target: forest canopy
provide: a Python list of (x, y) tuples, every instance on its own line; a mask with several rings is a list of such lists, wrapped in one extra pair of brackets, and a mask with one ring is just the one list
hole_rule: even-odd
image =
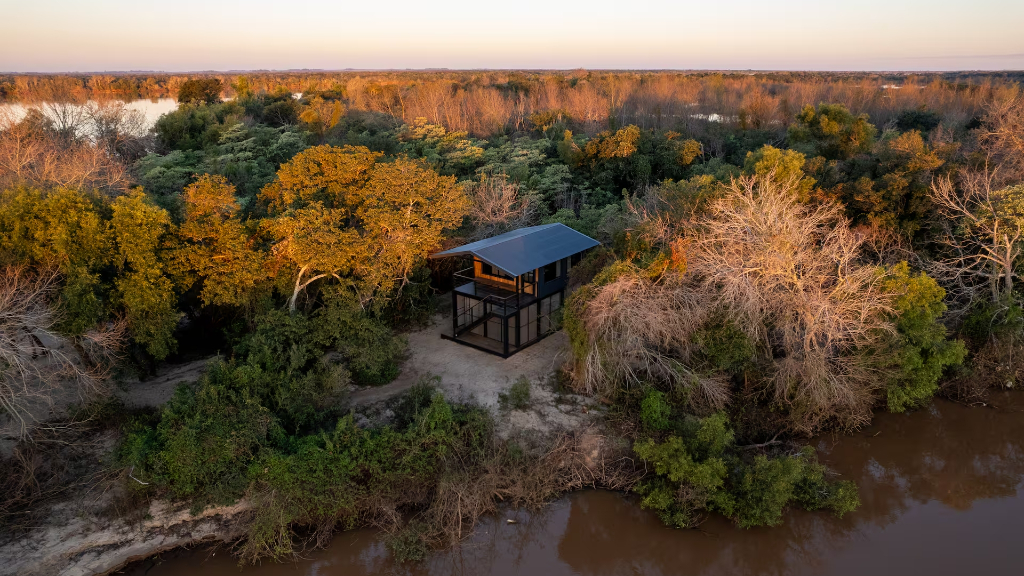
[[(567, 451), (531, 460), (495, 434), (485, 409), (452, 403), (426, 386), (413, 389), (381, 427), (356, 419), (345, 397), (350, 390), (392, 382), (408, 350), (403, 333), (430, 321), (451, 284), (452, 262), (427, 259), (435, 251), (525, 226), (559, 222), (602, 242), (571, 270), (571, 294), (552, 320), (567, 333), (572, 351), (554, 377), (561, 389), (599, 401), (638, 469), (617, 477), (672, 526), (691, 527), (712, 510), (745, 527), (778, 524), (787, 506), (845, 514), (859, 504), (854, 486), (832, 480), (803, 442), (809, 435), (862, 429), (878, 411), (903, 412), (924, 407), (936, 396), (982, 402), (990, 389), (1018, 386), (1024, 377), (1024, 282), (1024, 94), (1017, 74), (879, 74), (616, 72), (570, 71), (374, 72), (0, 77), (0, 97), (23, 108), (0, 107), (0, 409), (22, 439), (31, 437), (60, 391), (93, 403), (110, 399), (114, 381), (149, 377), (171, 363), (210, 361), (198, 381), (183, 385), (163, 407), (118, 419), (118, 465), (151, 481), (131, 489), (189, 501), (198, 508), (249, 496), (262, 504), (245, 542), (247, 559), (291, 553), (297, 523), (320, 535), (370, 519), (397, 530), (405, 507), (435, 523), (409, 536), (415, 543), (447, 544), (440, 523), (459, 533), (472, 514), (452, 520), (439, 493), (456, 477), (460, 491), (477, 486), (475, 510), (493, 510), (501, 493), (518, 502), (531, 501), (494, 470), (530, 477), (544, 498), (558, 493), (536, 470), (570, 477), (579, 470)], [(151, 124), (125, 100), (174, 97), (177, 106)]]

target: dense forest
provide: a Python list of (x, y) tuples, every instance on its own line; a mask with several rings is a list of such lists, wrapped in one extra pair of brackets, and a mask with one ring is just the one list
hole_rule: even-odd
[[(503, 503), (533, 506), (561, 492), (590, 485), (632, 489), (671, 526), (692, 527), (713, 510), (746, 527), (778, 524), (789, 505), (844, 513), (858, 506), (856, 487), (834, 479), (803, 443), (815, 433), (846, 433), (868, 425), (874, 412), (919, 410), (938, 394), (965, 403), (983, 402), (991, 388), (1014, 388), (1024, 376), (1021, 274), (1024, 239), (1024, 92), (1013, 74), (634, 73), (633, 72), (365, 72), (0, 77), (0, 97), (25, 107), (23, 116), (0, 108), (0, 410), (19, 440), (0, 475), (0, 530), (17, 530), (45, 500), (92, 481), (67, 462), (83, 456), (54, 448), (53, 436), (112, 434), (118, 439), (105, 469), (123, 489), (125, 509), (157, 495), (188, 501), (195, 510), (245, 497), (259, 504), (240, 550), (244, 559), (287, 556), (302, 542), (323, 544), (335, 529), (371, 524), (392, 532), (391, 549), (401, 558), (422, 558), (423, 546), (451, 546), (476, 518)], [(431, 318), (453, 263), (426, 259), (437, 250), (528, 225), (561, 222), (602, 242), (572, 274), (574, 290), (559, 320), (571, 340), (572, 358), (557, 374), (558, 385), (602, 401), (611, 433), (627, 440), (629, 462), (584, 482), (568, 438), (541, 446), (497, 437), (487, 409), (450, 402), (425, 383), (392, 405), (393, 421), (378, 427), (358, 423), (345, 401), (348, 390), (393, 381), (407, 349), (402, 332)], [(197, 384), (184, 384), (161, 410), (123, 410), (109, 394), (117, 381), (153, 375), (162, 365), (218, 355)], [(174, 96), (179, 104), (150, 128), (125, 100)], [(69, 394), (81, 400), (56, 427), (42, 408)]]

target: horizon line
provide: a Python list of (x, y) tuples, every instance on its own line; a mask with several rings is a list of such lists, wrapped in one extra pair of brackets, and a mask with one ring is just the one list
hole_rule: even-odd
[[(26, 75), (49, 76), (72, 75), (121, 74), (248, 74), (271, 73), (340, 73), (363, 72), (567, 72), (582, 71), (605, 72), (671, 72), (694, 73), (793, 73), (888, 74), (931, 74), (954, 73), (1024, 73), (1024, 68), (923, 69), (919, 70), (909, 69), (895, 70), (857, 69), (737, 68), (618, 68), (575, 67), (571, 68), (532, 68), (528, 67), (468, 68), (435, 67), (413, 68), (350, 68), (343, 68), (223, 69), (203, 69), (174, 71), (170, 70), (74, 70), (47, 72), (35, 71), (0, 71), (0, 75)], [(938, 59), (944, 57), (918, 57), (922, 59)]]

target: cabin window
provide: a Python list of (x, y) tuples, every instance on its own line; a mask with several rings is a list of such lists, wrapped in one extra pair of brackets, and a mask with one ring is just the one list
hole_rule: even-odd
[(481, 262), (481, 274), (485, 276), (489, 276), (506, 279), (512, 278), (500, 270), (485, 262)]
[(547, 265), (543, 268), (543, 274), (544, 282), (550, 282), (558, 278), (561, 274), (561, 260), (554, 262)]
[(524, 282), (529, 283), (534, 283), (535, 279), (535, 271), (532, 270), (523, 274), (523, 278)]

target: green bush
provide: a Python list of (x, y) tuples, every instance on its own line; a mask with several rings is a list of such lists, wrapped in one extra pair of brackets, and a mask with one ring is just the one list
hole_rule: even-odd
[(671, 405), (666, 401), (664, 392), (652, 389), (648, 391), (641, 402), (640, 409), (640, 420), (650, 430), (659, 431), (668, 430), (670, 423), (669, 419), (671, 412)]
[(654, 475), (642, 481), (637, 490), (642, 495), (641, 506), (655, 510), (666, 524), (682, 528), (697, 526), (703, 513), (715, 511), (733, 519), (741, 527), (768, 526), (778, 525), (787, 506), (797, 505), (810, 510), (826, 508), (841, 516), (859, 506), (856, 488), (851, 482), (830, 482), (825, 479), (825, 468), (816, 462), (813, 450), (807, 447), (796, 455), (784, 454), (772, 457), (762, 454), (749, 457), (734, 445), (734, 435), (725, 416), (719, 413), (703, 419), (689, 419), (682, 435), (670, 435), (663, 443), (650, 439), (638, 441), (633, 449), (641, 459), (653, 465)]
[(1000, 304), (986, 303), (978, 304), (965, 319), (960, 329), (961, 334), (971, 342), (973, 348), (980, 348), (987, 342), (994, 338), (1019, 335), (1024, 327), (1024, 310), (1018, 301), (1006, 301)]
[(946, 328), (939, 320), (946, 310), (943, 300), (946, 292), (931, 278), (924, 273), (912, 275), (908, 263), (904, 262), (883, 271), (882, 288), (885, 292), (895, 295), (894, 308), (896, 314), (895, 323), (897, 334), (893, 343), (893, 369), (886, 388), (886, 400), (890, 412), (899, 412), (922, 405), (932, 397), (938, 388), (938, 383), (946, 368), (962, 364), (967, 352), (964, 343), (959, 340), (948, 340)]
[(129, 432), (121, 450), (123, 460), (137, 470), (136, 475), (150, 478), (151, 483), (169, 489), (173, 497), (190, 499), (197, 510), (208, 504), (226, 504), (241, 496), (248, 485), (247, 472), (249, 462), (277, 431), (274, 417), (254, 392), (246, 372), (228, 364), (218, 363), (213, 365), (197, 384), (180, 386), (163, 410), (159, 422), (155, 427), (137, 427)]
[[(283, 557), (293, 553), (293, 526), (302, 525), (329, 533), (337, 526), (353, 528), (381, 505), (398, 507), (428, 505), (449, 464), (467, 465), (485, 458), (492, 441), (490, 419), (483, 409), (453, 406), (426, 384), (417, 386), (400, 404), (397, 426), (371, 429), (358, 428), (350, 415), (339, 418), (331, 426), (291, 433), (281, 426), (282, 415), (267, 408), (264, 403), (280, 404), (276, 391), (261, 393), (263, 387), (273, 386), (272, 380), (253, 375), (258, 368), (229, 362), (215, 364), (196, 386), (181, 386), (155, 423), (136, 419), (126, 426), (127, 435), (119, 450), (121, 463), (134, 468), (133, 474), (149, 483), (148, 489), (166, 490), (172, 497), (190, 500), (195, 512), (210, 504), (227, 504), (247, 493), (254, 501), (255, 515), (244, 545), (243, 556), (249, 561), (264, 556)], [(397, 554), (411, 560), (417, 555), (412, 534), (399, 538)]]
[[(466, 457), (478, 455), (489, 440), (489, 420), (478, 410), (453, 407), (437, 392), (404, 430), (388, 427), (367, 430), (356, 427), (351, 417), (342, 418), (333, 430), (296, 439), (289, 450), (265, 450), (249, 470), (257, 501), (256, 514), (245, 545), (245, 555), (253, 558), (264, 555), (280, 557), (291, 553), (292, 525), (303, 525), (330, 532), (337, 524), (349, 529), (382, 501), (397, 507), (427, 502), (448, 458), (458, 453)], [(411, 546), (402, 546), (410, 553)]]
[(422, 561), (429, 551), (429, 546), (423, 537), (427, 527), (421, 522), (413, 521), (394, 534), (389, 536), (384, 543), (391, 552), (394, 558), (398, 563)]
[(755, 355), (754, 345), (747, 335), (733, 323), (724, 318), (716, 318), (708, 323), (694, 335), (694, 341), (697, 345), (699, 350), (699, 357), (698, 361), (713, 370), (731, 373), (738, 373), (751, 362)]
[(363, 312), (351, 298), (336, 296), (329, 300), (313, 314), (312, 339), (324, 348), (332, 347), (342, 355), (355, 383), (362, 385), (383, 385), (393, 380), (398, 374), (400, 360), (406, 348), (406, 339), (395, 335), (389, 326)]
[(499, 405), (503, 410), (523, 410), (529, 407), (530, 402), (531, 386), (529, 379), (524, 376), (520, 376), (509, 388), (508, 392), (501, 392), (498, 397)]

